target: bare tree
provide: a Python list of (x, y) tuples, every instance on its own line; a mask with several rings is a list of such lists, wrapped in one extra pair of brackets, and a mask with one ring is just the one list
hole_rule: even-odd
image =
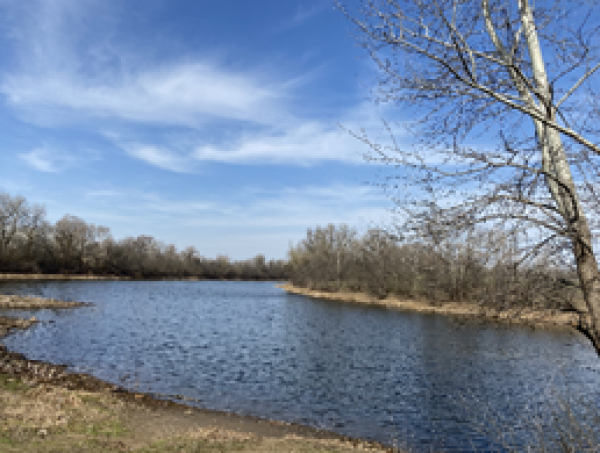
[(11, 247), (14, 243), (20, 231), (26, 222), (29, 216), (29, 208), (26, 201), (23, 197), (13, 197), (5, 193), (0, 193), (0, 259), (6, 261), (11, 259)]
[(49, 223), (45, 220), (46, 212), (44, 206), (34, 205), (28, 209), (28, 214), (21, 228), (22, 235), (24, 239), (24, 247), (22, 247), (22, 258), (31, 269), (36, 270), (38, 266), (34, 264), (37, 260), (36, 254), (45, 242), (50, 227)]
[(84, 220), (72, 215), (65, 215), (58, 221), (54, 227), (54, 246), (56, 251), (56, 255), (64, 270), (73, 269), (77, 271), (91, 270), (94, 266), (94, 262), (96, 257), (100, 258), (99, 250), (100, 246), (99, 242), (109, 236), (109, 230), (105, 227), (86, 223)]
[[(594, 82), (600, 62), (597, 40), (600, 22), (598, 7), (591, 1), (508, 0), (358, 0), (337, 5), (357, 27), (359, 43), (366, 49), (378, 69), (379, 83), (374, 93), (379, 101), (394, 103), (423, 114), (418, 120), (406, 125), (419, 135), (416, 144), (404, 146), (397, 138), (393, 123), (384, 123), (391, 139), (385, 143), (376, 143), (363, 133), (353, 133), (370, 146), (370, 157), (401, 168), (383, 183), (389, 190), (409, 185), (395, 201), (408, 214), (405, 229), (422, 228), (427, 223), (442, 231), (468, 230), (477, 225), (508, 230), (537, 239), (519, 251), (518, 262), (553, 244), (554, 256), (561, 256), (566, 248), (577, 270), (587, 309), (581, 316), (580, 327), (600, 354), (600, 284), (593, 242), (597, 204), (596, 189), (600, 149), (597, 123), (599, 111)], [(490, 136), (496, 139), (497, 145), (489, 146)]]

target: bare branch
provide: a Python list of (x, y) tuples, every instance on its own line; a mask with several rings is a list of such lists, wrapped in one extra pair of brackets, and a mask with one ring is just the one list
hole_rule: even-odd
[(600, 67), (600, 63), (598, 63), (589, 71), (583, 76), (579, 80), (560, 100), (556, 103), (555, 108), (559, 108), (584, 82), (586, 80)]

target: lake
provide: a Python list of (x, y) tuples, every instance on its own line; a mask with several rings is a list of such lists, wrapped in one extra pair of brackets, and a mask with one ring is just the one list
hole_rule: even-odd
[(350, 436), (410, 447), (416, 451), (487, 450), (500, 447), (497, 423), (517, 442), (531, 442), (532, 423), (538, 416), (542, 425), (559, 398), (583, 398), (595, 408), (600, 401), (600, 360), (582, 335), (567, 329), (533, 329), (521, 326), (474, 322), (459, 323), (447, 317), (358, 306), (286, 294), (275, 282), (169, 281), (84, 281), (62, 282), (2, 283), (0, 293), (32, 295), (95, 303), (92, 307), (63, 310), (0, 310), (0, 314), (30, 316), (47, 321), (3, 340), (8, 347), (33, 359), (68, 365), (73, 371), (88, 372), (100, 378), (132, 389), (193, 397), (201, 407), (316, 426)]

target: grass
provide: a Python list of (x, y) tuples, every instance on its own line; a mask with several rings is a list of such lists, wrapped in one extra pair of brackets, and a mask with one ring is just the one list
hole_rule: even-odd
[(212, 443), (206, 440), (172, 439), (168, 439), (159, 441), (138, 451), (141, 453), (186, 452), (229, 452), (242, 451), (251, 445), (249, 442), (233, 442), (225, 444), (221, 443)]
[(150, 408), (139, 403), (121, 399), (111, 393), (104, 391), (91, 392), (80, 390), (72, 390), (50, 385), (29, 386), (17, 378), (0, 374), (0, 451), (8, 453), (26, 452), (37, 453), (62, 452), (83, 452), (90, 453), (132, 451), (152, 453), (173, 452), (209, 452), (316, 453), (357, 451), (351, 443), (334, 439), (316, 439), (298, 436), (263, 437), (257, 433), (231, 430), (221, 426), (209, 426), (199, 413), (196, 419), (193, 411), (177, 411), (155, 407)]
[(317, 443), (307, 442), (301, 442), (297, 440), (289, 439), (268, 439), (237, 441), (223, 443), (204, 440), (169, 439), (169, 440), (159, 442), (141, 450), (140, 453), (184, 452), (186, 453), (207, 452), (221, 452), (225, 453), (234, 452), (289, 453), (340, 453), (347, 452), (347, 449), (334, 446), (322, 445)]
[(131, 431), (126, 428), (121, 420), (111, 419), (100, 423), (90, 424), (80, 424), (71, 428), (71, 432), (80, 433), (93, 438), (98, 437), (104, 437), (108, 438), (113, 437), (121, 437)]
[(29, 387), (20, 380), (9, 375), (0, 373), (0, 389), (12, 392), (22, 392), (29, 388)]

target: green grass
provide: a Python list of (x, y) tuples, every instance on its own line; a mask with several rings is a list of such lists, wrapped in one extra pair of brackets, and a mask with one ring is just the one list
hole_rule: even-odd
[(116, 420), (109, 420), (98, 423), (87, 425), (77, 425), (71, 428), (71, 432), (83, 434), (87, 436), (112, 438), (124, 436), (130, 432), (123, 424), (120, 420)]
[(104, 413), (108, 413), (112, 411), (105, 405), (100, 397), (91, 395), (81, 396), (81, 400), (85, 403), (93, 407), (100, 412)]
[(20, 379), (10, 375), (4, 374), (0, 374), (0, 388), (10, 391), (17, 392), (21, 392), (26, 390), (30, 387), (23, 383)]
[(136, 451), (140, 453), (152, 453), (181, 452), (191, 453), (202, 452), (227, 452), (244, 451), (249, 447), (255, 445), (256, 441), (248, 441), (221, 443), (212, 442), (203, 440), (169, 439), (159, 441), (151, 445)]

